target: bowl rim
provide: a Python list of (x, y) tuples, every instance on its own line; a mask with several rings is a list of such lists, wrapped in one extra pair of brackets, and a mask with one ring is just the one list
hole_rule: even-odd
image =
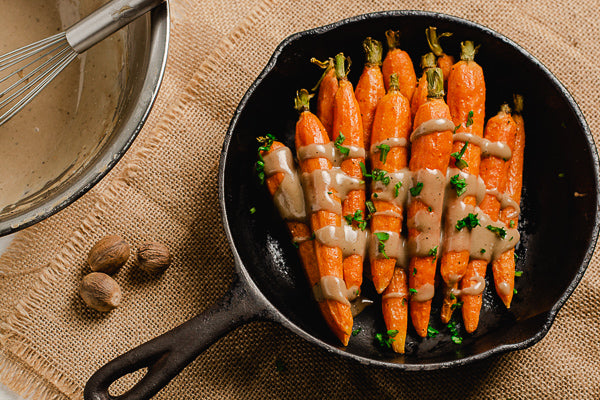
[(64, 188), (54, 193), (42, 201), (40, 205), (28, 211), (14, 215), (0, 222), (0, 237), (13, 233), (35, 224), (47, 218), (60, 211), (81, 197), (110, 172), (130, 147), (146, 122), (158, 94), (164, 75), (167, 61), (170, 38), (170, 11), (169, 0), (165, 0), (164, 3), (152, 10), (150, 14), (150, 43), (148, 47), (149, 54), (146, 78), (140, 90), (140, 98), (129, 118), (125, 122), (121, 133), (96, 161), (85, 168), (83, 172)]
[(600, 230), (600, 199), (596, 198), (594, 223), (589, 245), (580, 266), (568, 287), (561, 296), (548, 311), (539, 315), (545, 316), (545, 321), (540, 330), (533, 336), (520, 342), (501, 345), (477, 354), (449, 361), (420, 364), (397, 363), (390, 361), (377, 360), (345, 351), (344, 349), (328, 343), (310, 334), (279, 311), (258, 288), (251, 275), (245, 268), (230, 230), (227, 216), (224, 179), (229, 147), (239, 120), (250, 98), (265, 78), (275, 67), (284, 49), (291, 43), (306, 36), (325, 33), (343, 26), (347, 24), (384, 17), (426, 17), (438, 19), (445, 22), (458, 23), (481, 32), (512, 47), (533, 63), (562, 95), (572, 109), (588, 143), (593, 164), (596, 187), (600, 187), (600, 167), (598, 153), (593, 137), (583, 114), (570, 93), (546, 66), (514, 41), (486, 26), (464, 18), (436, 12), (416, 10), (390, 10), (357, 15), (325, 25), (295, 33), (287, 37), (277, 46), (267, 64), (246, 92), (235, 110), (225, 137), (221, 153), (219, 183), (219, 198), (222, 214), (222, 220), (231, 249), (235, 256), (237, 273), (245, 277), (261, 298), (277, 311), (279, 322), (299, 336), (310, 342), (318, 345), (331, 353), (357, 361), (361, 364), (410, 371), (423, 371), (445, 369), (481, 361), (492, 356), (530, 347), (541, 340), (548, 332), (558, 312), (573, 292), (581, 280), (593, 255)]

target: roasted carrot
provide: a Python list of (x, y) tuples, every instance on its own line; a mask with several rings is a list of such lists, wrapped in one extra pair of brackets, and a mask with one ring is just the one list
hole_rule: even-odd
[[(507, 182), (504, 195), (509, 197), (518, 205), (521, 199), (522, 180), (525, 139), (524, 122), (521, 114), (523, 107), (523, 98), (519, 95), (515, 95), (514, 101), (515, 109), (513, 116), (516, 126), (516, 133), (512, 156), (509, 162)], [(493, 262), (492, 267), (496, 291), (499, 296), (507, 308), (509, 308), (512, 300), (514, 287), (515, 267), (514, 247), (500, 255), (498, 259)], [(501, 210), (500, 215), (500, 220), (508, 226), (513, 227), (517, 226), (518, 222), (518, 210), (513, 206), (509, 205)]]
[(427, 69), (432, 68), (436, 66), (436, 62), (435, 55), (430, 52), (422, 56), (421, 61), (421, 66), (423, 73), (419, 80), (411, 101), (411, 112), (413, 121), (419, 106), (427, 101), (427, 93), (428, 93), (426, 73)]
[[(427, 255), (417, 254), (411, 257), (408, 271), (411, 296), (410, 312), (413, 325), (418, 335), (426, 337), (431, 307), (431, 299), (423, 298), (423, 292), (429, 291), (433, 296), (433, 290), (437, 256), (437, 245)], [(445, 177), (452, 147), (452, 131), (448, 130), (417, 137), (412, 143), (409, 167), (412, 172), (426, 169), (437, 171)], [(432, 68), (427, 71), (428, 87), (428, 101), (420, 106), (415, 117), (414, 128), (425, 122), (434, 119), (451, 119), (450, 111), (443, 99), (443, 77), (439, 68)], [(439, 240), (439, 229), (441, 229), (441, 204), (435, 206), (427, 203), (416, 197), (425, 185), (421, 182), (420, 189), (418, 181), (415, 187), (416, 191), (411, 191), (413, 198), (409, 205), (407, 214), (409, 246), (413, 243), (418, 243), (422, 233), (417, 222), (417, 217), (430, 219), (432, 230), (438, 230), (435, 240)], [(438, 193), (443, 191), (443, 184)]]
[[(471, 41), (461, 43), (461, 60), (453, 66), (448, 82), (448, 90), (447, 101), (451, 112), (453, 124), (458, 127), (455, 131), (469, 133), (479, 137), (483, 137), (485, 105), (485, 83), (482, 69), (474, 60), (476, 48)], [(469, 262), (469, 250), (462, 251), (444, 251), (440, 266), (440, 272), (446, 286), (446, 290), (441, 313), (441, 320), (445, 323), (450, 321), (456, 299), (450, 290), (456, 290), (459, 282), (465, 273)], [(462, 171), (475, 176), (479, 176), (481, 148), (473, 143), (468, 143), (462, 159), (465, 163), (457, 164), (456, 158), (451, 158), (449, 168), (455, 168), (462, 165)], [(451, 201), (461, 202), (472, 207), (476, 205), (476, 198), (472, 195), (466, 195), (463, 199), (455, 198)], [(455, 141), (453, 145), (453, 153), (459, 153), (465, 145), (465, 141)], [(448, 221), (449, 226), (453, 226), (457, 221)]]
[(388, 30), (386, 36), (389, 49), (383, 62), (382, 69), (386, 90), (389, 90), (390, 77), (394, 72), (398, 75), (400, 91), (410, 102), (416, 87), (417, 80), (412, 61), (408, 53), (399, 48), (399, 37), (400, 35), (398, 31)]
[(330, 139), (332, 138), (333, 112), (333, 100), (338, 87), (338, 81), (335, 74), (333, 57), (325, 61), (322, 62), (312, 57), (311, 62), (324, 69), (323, 74), (317, 84), (312, 90), (313, 91), (318, 90), (316, 115), (325, 127)]
[[(364, 150), (363, 133), (363, 128), (359, 105), (354, 93), (352, 84), (347, 78), (346, 57), (341, 53), (335, 56), (335, 69), (338, 82), (338, 89), (334, 97), (333, 130), (333, 138), (340, 146)], [(360, 288), (362, 283), (363, 259), (362, 255), (353, 254), (343, 259), (344, 278), (348, 288), (355, 287)], [(342, 215), (352, 217), (358, 212), (365, 216), (365, 189), (358, 190), (350, 190), (342, 203)], [(341, 163), (341, 170), (348, 176), (364, 180), (361, 166), (365, 161), (365, 157), (353, 157), (351, 153)], [(353, 226), (357, 227), (357, 223), (353, 222)]]
[[(489, 119), (485, 129), (484, 136), (487, 140), (503, 142), (512, 150), (514, 146), (516, 131), (516, 125), (510, 114), (510, 108), (505, 103), (497, 115)], [(496, 189), (498, 193), (503, 193), (506, 187), (508, 171), (508, 162), (496, 156), (482, 158), (480, 168), (480, 175), (488, 190)], [(461, 294), (461, 298), (463, 302), (462, 311), (463, 319), (466, 331), (470, 333), (474, 332), (478, 325), (482, 299), (482, 294), (474, 295)], [(471, 259), (466, 272), (460, 283), (461, 291), (468, 287), (472, 287), (477, 277), (484, 278), (488, 261), (479, 259)], [(501, 204), (499, 199), (491, 193), (486, 193), (479, 207), (492, 221), (497, 221), (499, 216)]]
[(397, 331), (393, 338), (392, 345), (394, 352), (403, 354), (405, 351), (405, 344), (407, 328), (408, 302), (408, 293), (406, 272), (404, 268), (395, 268), (391, 282), (383, 293), (382, 306), (383, 317), (388, 331)]
[(382, 72), (381, 73), (382, 55), (382, 43), (369, 37), (363, 41), (363, 47), (366, 54), (366, 60), (364, 68), (356, 87), (355, 95), (359, 105), (361, 114), (364, 134), (363, 135), (363, 143), (367, 144), (370, 143), (370, 139), (374, 116), (377, 104), (385, 93), (385, 89)]
[[(330, 141), (326, 131), (319, 119), (309, 109), (309, 101), (312, 96), (305, 90), (300, 90), (296, 98), (296, 108), (300, 113), (296, 126), (295, 144), (297, 149), (310, 144), (326, 144)], [(346, 302), (327, 299), (320, 303), (326, 321), (334, 333), (344, 345), (348, 343), (352, 328), (353, 320), (350, 305)], [(343, 259), (342, 248), (326, 246), (315, 239), (314, 244), (317, 263), (320, 278), (327, 276), (332, 276), (338, 279), (344, 279)], [(341, 226), (341, 215), (327, 210), (318, 210), (310, 215), (311, 228), (313, 232), (326, 226)], [(300, 162), (301, 171), (307, 173), (322, 169), (327, 170), (333, 168), (328, 158), (310, 158)], [(335, 192), (330, 197), (341, 205), (341, 201)]]
[(437, 58), (437, 66), (441, 68), (444, 76), (444, 82), (446, 90), (447, 88), (447, 83), (450, 74), (451, 68), (455, 62), (454, 57), (445, 53), (439, 43), (439, 39), (443, 37), (449, 37), (453, 34), (449, 32), (445, 32), (438, 35), (436, 27), (430, 27), (426, 29), (426, 36), (428, 44), (431, 50)]
[[(371, 146), (376, 146), (386, 140), (394, 138), (403, 139), (408, 142), (411, 129), (410, 110), (408, 100), (400, 93), (397, 75), (392, 73), (390, 89), (378, 104), (373, 125), (373, 133), (371, 139)], [(389, 201), (381, 200), (371, 197), (376, 211), (392, 213), (396, 215), (375, 214), (371, 217), (371, 232), (390, 232), (401, 233), (402, 223), (403, 207)], [(373, 154), (371, 161), (372, 169), (393, 173), (400, 171), (408, 166), (408, 148), (404, 146), (392, 146), (381, 144), (377, 153)], [(394, 273), (394, 269), (397, 260), (392, 257), (389, 258), (377, 258), (371, 260), (371, 275), (376, 291), (380, 294), (387, 287)]]

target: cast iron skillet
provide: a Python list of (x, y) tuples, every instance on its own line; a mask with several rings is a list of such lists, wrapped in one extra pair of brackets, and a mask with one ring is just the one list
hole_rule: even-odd
[[(516, 44), (488, 28), (452, 16), (416, 11), (390, 11), (360, 16), (291, 36), (278, 47), (267, 66), (243, 98), (232, 120), (222, 151), (219, 175), (219, 189), (224, 225), (235, 260), (236, 277), (229, 291), (213, 306), (188, 322), (108, 363), (91, 377), (85, 389), (85, 399), (138, 399), (151, 397), (210, 345), (235, 327), (256, 319), (278, 322), (310, 342), (338, 355), (367, 364), (408, 371), (448, 368), (480, 360), (495, 354), (528, 347), (540, 340), (548, 331), (556, 314), (579, 282), (590, 260), (598, 234), (598, 156), (584, 118), (571, 96), (548, 70)], [(402, 45), (415, 60), (427, 50), (423, 31), (430, 25), (437, 26), (440, 32), (453, 31), (454, 37), (444, 42), (446, 53), (458, 54), (460, 40), (471, 39), (482, 45), (476, 60), (484, 67), (487, 83), (487, 116), (493, 115), (516, 90), (525, 96), (527, 138), (521, 230), (517, 269), (525, 271), (516, 284), (518, 292), (509, 311), (502, 306), (488, 279), (478, 331), (473, 335), (464, 334), (464, 343), (459, 346), (452, 343), (448, 331), (439, 320), (439, 298), (434, 300), (431, 324), (441, 332), (435, 339), (420, 339), (409, 327), (406, 356), (398, 355), (376, 345), (374, 334), (385, 330), (378, 302), (357, 317), (354, 325), (363, 329), (346, 348), (341, 347), (322, 321), (317, 307), (309, 301), (310, 291), (284, 224), (276, 214), (264, 187), (259, 186), (252, 168), (256, 157), (256, 136), (271, 132), (292, 147), (296, 114), (292, 107), (292, 100), (297, 88), (311, 88), (321, 72), (307, 62), (313, 55), (322, 60), (342, 50), (356, 61), (350, 79), (356, 83), (362, 61), (361, 41), (367, 36), (383, 39), (385, 30), (393, 28), (402, 30)], [(145, 377), (123, 396), (113, 397), (108, 394), (108, 386), (120, 377), (144, 367), (149, 368)], [(363, 289), (368, 297), (377, 298), (367, 280)], [(254, 206), (259, 210), (253, 216), (248, 210)]]

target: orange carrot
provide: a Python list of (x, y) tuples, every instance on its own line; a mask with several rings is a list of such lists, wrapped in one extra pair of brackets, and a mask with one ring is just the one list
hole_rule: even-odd
[(427, 53), (421, 57), (421, 66), (423, 73), (421, 77), (418, 82), (417, 86), (412, 98), (411, 104), (411, 108), (412, 120), (413, 120), (420, 105), (426, 102), (428, 90), (427, 85), (426, 71), (427, 69), (435, 67), (436, 65), (435, 57), (433, 53)]
[[(296, 109), (301, 113), (296, 125), (296, 149), (311, 144), (326, 144), (330, 141), (326, 131), (319, 119), (309, 111), (309, 101), (312, 96), (305, 90), (300, 90), (296, 98)], [(350, 305), (339, 301), (327, 299), (320, 304), (327, 323), (343, 344), (347, 345), (352, 330), (353, 320)], [(314, 244), (316, 257), (319, 273), (319, 277), (330, 276), (340, 279), (344, 278), (342, 251), (341, 247), (328, 247), (316, 240)], [(310, 219), (313, 232), (326, 226), (341, 226), (341, 215), (325, 210), (319, 210), (311, 214)], [(321, 169), (331, 169), (333, 164), (326, 158), (311, 158), (300, 162), (301, 171), (308, 173)], [(341, 203), (335, 192), (330, 196), (336, 201)]]
[(411, 58), (407, 53), (399, 48), (399, 37), (400, 35), (398, 31), (388, 30), (386, 36), (389, 49), (383, 62), (382, 69), (386, 90), (389, 90), (390, 77), (394, 72), (398, 75), (400, 91), (410, 102), (416, 87), (416, 76)]
[[(453, 122), (457, 127), (457, 132), (463, 132), (470, 133), (479, 137), (483, 137), (485, 105), (485, 83), (482, 68), (474, 61), (475, 47), (471, 41), (461, 43), (462, 50), (461, 60), (453, 66), (448, 83), (448, 94), (447, 99)], [(441, 311), (441, 319), (445, 324), (450, 320), (456, 300), (451, 291), (458, 289), (458, 283), (465, 273), (469, 262), (469, 250), (462, 251), (445, 251), (442, 257), (440, 268), (441, 275), (447, 288)], [(479, 146), (469, 142), (462, 157), (465, 163), (457, 164), (455, 158), (451, 158), (449, 167), (454, 169), (458, 165), (463, 167), (461, 171), (475, 176), (479, 176), (481, 152)], [(463, 199), (455, 198), (451, 200), (471, 206), (476, 206), (476, 198), (472, 195), (466, 195)], [(453, 145), (453, 152), (459, 153), (466, 143), (462, 141), (455, 141)], [(456, 221), (448, 221), (453, 227)]]
[(315, 91), (318, 87), (317, 106), (316, 114), (324, 126), (331, 140), (332, 137), (333, 113), (333, 100), (338, 88), (338, 81), (335, 74), (333, 58), (330, 58), (326, 61), (322, 62), (312, 57), (311, 62), (324, 69), (323, 74), (317, 84), (311, 91)]
[(361, 114), (364, 133), (363, 138), (363, 143), (369, 144), (375, 111), (378, 102), (385, 93), (385, 89), (381, 70), (382, 58), (382, 43), (369, 37), (364, 40), (363, 45), (366, 55), (366, 62), (362, 73), (356, 87), (355, 95), (359, 105)]
[[(392, 73), (390, 90), (380, 101), (376, 110), (371, 141), (371, 147), (387, 139), (394, 138), (404, 139), (408, 141), (411, 129), (409, 106), (407, 99), (399, 91), (397, 75)], [(389, 201), (379, 200), (373, 196), (372, 199), (375, 209), (380, 212), (390, 212), (398, 215), (373, 215), (371, 221), (371, 232), (390, 232), (401, 233), (402, 223), (403, 207)], [(408, 150), (406, 146), (391, 146), (385, 145), (380, 145), (379, 152), (372, 157), (371, 162), (373, 169), (394, 173), (406, 168), (408, 160)], [(396, 258), (378, 258), (371, 260), (371, 275), (376, 291), (380, 294), (387, 287), (393, 275)]]
[[(341, 53), (335, 56), (335, 69), (338, 82), (338, 90), (334, 96), (333, 131), (333, 140), (345, 147), (352, 147), (364, 150), (363, 129), (359, 105), (354, 94), (353, 86), (347, 78), (348, 71), (345, 67), (346, 57)], [(343, 260), (344, 279), (348, 288), (355, 287), (360, 288), (362, 283), (363, 255), (353, 254)], [(365, 216), (365, 189), (350, 190), (342, 203), (342, 216), (352, 216), (359, 212), (361, 216)], [(346, 157), (341, 164), (341, 170), (348, 176), (364, 180), (361, 166), (365, 161), (365, 157)], [(354, 227), (358, 225), (354, 222)]]
[(383, 293), (382, 306), (383, 317), (388, 331), (398, 331), (393, 337), (392, 348), (394, 352), (403, 354), (405, 351), (405, 343), (407, 327), (408, 303), (408, 292), (406, 271), (402, 268), (395, 268), (390, 284)]
[[(521, 197), (523, 166), (525, 139), (524, 122), (521, 114), (523, 106), (523, 98), (519, 95), (515, 95), (515, 113), (512, 115), (516, 125), (516, 134), (512, 156), (509, 162), (506, 188), (504, 194), (510, 197), (516, 204), (520, 203)], [(514, 247), (500, 255), (498, 259), (494, 261), (492, 265), (496, 291), (499, 296), (507, 308), (509, 308), (512, 300), (514, 287), (515, 267)], [(511, 228), (518, 225), (518, 210), (511, 205), (501, 210), (500, 215), (500, 220)]]
[[(512, 151), (514, 145), (516, 130), (516, 125), (510, 114), (510, 108), (505, 103), (499, 113), (488, 121), (485, 130), (484, 137), (492, 141), (500, 141), (507, 144)], [(480, 174), (488, 189), (496, 189), (499, 193), (503, 193), (506, 187), (507, 179), (508, 163), (501, 158), (492, 156), (481, 159)], [(474, 332), (478, 325), (482, 299), (482, 294), (474, 295), (464, 295), (460, 296), (463, 302), (462, 313), (466, 331), (470, 333)], [(461, 290), (473, 286), (476, 277), (484, 277), (488, 261), (473, 258), (469, 263), (465, 274), (460, 283)], [(479, 207), (493, 221), (497, 221), (499, 216), (501, 203), (498, 198), (487, 192)]]
[[(426, 337), (431, 307), (431, 300), (415, 301), (415, 295), (419, 296), (418, 291), (428, 287), (431, 292), (433, 291), (437, 254), (437, 246), (429, 250), (435, 254), (425, 256), (421, 255), (416, 255), (411, 258), (409, 268), (409, 291), (412, 292), (410, 310), (411, 318), (418, 335)], [(409, 166), (411, 171), (418, 171), (423, 169), (436, 170), (440, 172), (445, 176), (452, 147), (452, 130), (436, 132), (418, 137), (412, 142), (411, 155)], [(427, 102), (421, 105), (415, 117), (414, 127), (432, 119), (451, 119), (450, 111), (443, 99), (443, 79), (440, 68), (431, 68), (427, 72), (429, 90)], [(417, 197), (413, 197), (407, 212), (409, 244), (417, 241), (421, 233), (416, 222), (417, 214), (431, 219), (432, 228), (441, 229), (441, 209), (434, 209), (431, 204), (426, 204)], [(423, 190), (423, 184), (419, 190)]]
[(430, 27), (426, 29), (426, 37), (430, 48), (437, 58), (437, 66), (442, 69), (443, 74), (444, 78), (445, 89), (447, 89), (447, 83), (450, 74), (451, 68), (455, 62), (454, 57), (450, 55), (444, 53), (442, 48), (439, 43), (439, 39), (443, 37), (451, 37), (453, 33), (447, 32), (437, 35), (437, 27)]

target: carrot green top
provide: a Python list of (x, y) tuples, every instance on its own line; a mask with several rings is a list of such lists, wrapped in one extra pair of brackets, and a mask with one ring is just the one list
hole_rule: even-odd
[(334, 69), (334, 62), (333, 58), (329, 58), (325, 61), (320, 61), (314, 57), (312, 58), (311, 58), (310, 62), (318, 66), (323, 69), (324, 69), (324, 71), (314, 88), (311, 89), (311, 91), (316, 91), (327, 74), (333, 67)]
[(444, 95), (444, 91), (443, 76), (442, 72), (440, 68), (431, 68), (425, 71), (428, 84), (428, 93), (427, 98), (442, 98)]
[(315, 94), (311, 94), (305, 89), (300, 89), (297, 93), (295, 98), (294, 101), (294, 107), (297, 111), (301, 113), (305, 111), (309, 111), (310, 109), (310, 100), (314, 95)]
[(473, 41), (463, 41), (465, 42), (461, 42), (461, 60), (466, 61), (474, 61), (475, 54), (476, 54), (479, 48), (479, 45), (475, 46)]
[(523, 110), (523, 96), (519, 94), (514, 94), (513, 97), (514, 108), (514, 112), (517, 114), (521, 114)]
[(437, 33), (437, 27), (430, 27), (426, 29), (426, 36), (428, 44), (432, 52), (438, 57), (443, 55), (444, 53), (439, 43), (439, 38), (444, 37), (449, 37), (453, 34), (449, 32), (445, 32), (439, 35)]
[(421, 66), (423, 70), (425, 70), (429, 68), (432, 68), (436, 66), (436, 57), (434, 53), (430, 52), (425, 54), (421, 57)]
[(366, 66), (378, 66), (382, 64), (382, 58), (383, 48), (382, 43), (370, 37), (367, 37), (363, 42), (363, 47), (366, 54)]
[[(346, 79), (347, 76), (350, 70), (351, 61), (349, 57), (345, 57), (343, 53), (338, 53), (335, 57), (335, 70), (338, 80)], [(347, 62), (347, 67), (346, 65)]]
[(393, 50), (394, 49), (399, 48), (400, 38), (400, 31), (388, 30), (385, 33), (389, 50)]

